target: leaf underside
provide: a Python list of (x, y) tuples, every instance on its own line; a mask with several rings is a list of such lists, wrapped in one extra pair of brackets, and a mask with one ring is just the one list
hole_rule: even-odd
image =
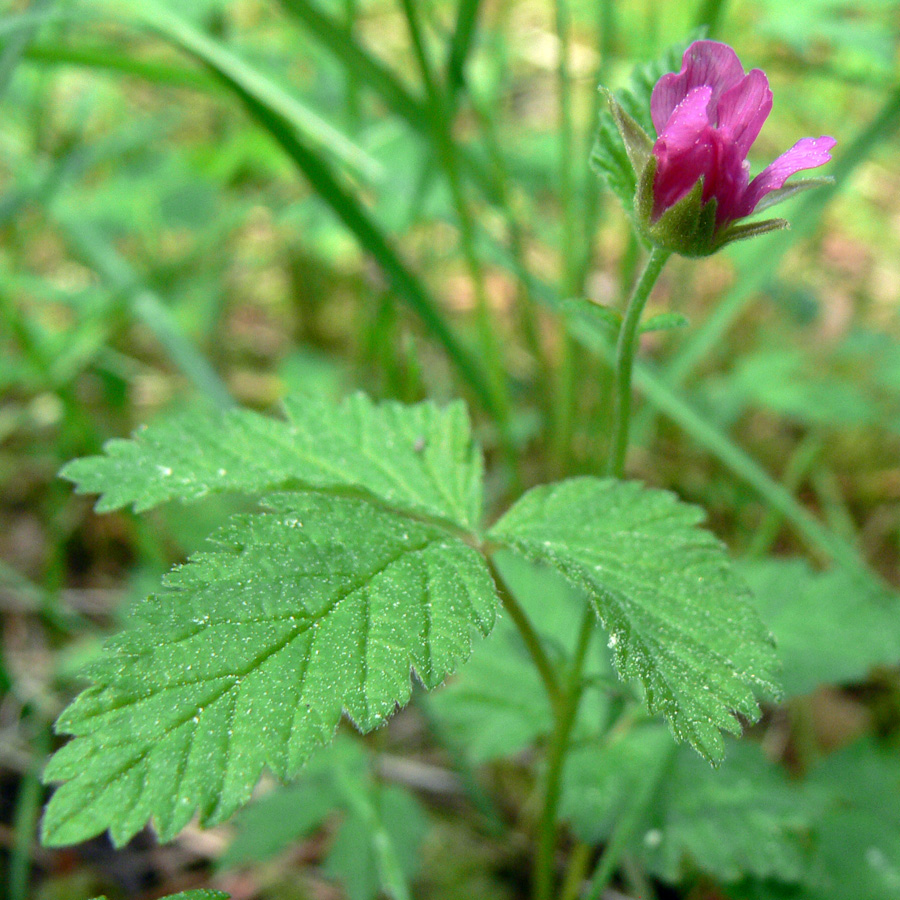
[(477, 528), (481, 514), (482, 457), (473, 439), (465, 406), (460, 401), (442, 408), (429, 402), (408, 406), (392, 402), (375, 405), (363, 394), (356, 394), (337, 406), (310, 396), (293, 397), (285, 402), (286, 420), (270, 418), (248, 410), (185, 412), (138, 430), (132, 440), (109, 440), (102, 455), (75, 460), (63, 469), (62, 476), (76, 483), (78, 492), (101, 494), (95, 509), (102, 513), (130, 505), (140, 512), (171, 500), (194, 501), (212, 492), (260, 493), (287, 487), (350, 488), (362, 490), (393, 507), (440, 518), (470, 529)]
[(394, 515), (358, 498), (292, 493), (267, 497), (268, 512), (233, 517), (211, 540), (214, 545), (165, 577), (163, 593), (140, 603), (127, 629), (109, 643), (102, 658), (87, 671), (93, 682), (61, 715), (56, 728), (75, 737), (51, 759), (44, 776), (47, 782), (64, 782), (52, 796), (43, 821), (43, 842), (52, 845), (76, 843), (109, 828), (114, 843), (123, 845), (152, 818), (161, 839), (170, 839), (198, 813), (202, 824), (220, 823), (245, 802), (265, 765), (281, 779), (293, 776), (315, 748), (331, 739), (343, 709), (362, 731), (374, 729), (410, 696), (412, 668), (426, 687), (435, 687), (470, 652), (474, 629), (487, 633), (493, 624), (496, 596), (481, 554), (439, 527)]
[(724, 548), (709, 532), (697, 527), (704, 517), (702, 509), (682, 503), (670, 493), (612, 479), (578, 478), (531, 490), (497, 523), (490, 535), (532, 560), (553, 566), (575, 585), (587, 591), (610, 638), (614, 663), (621, 677), (642, 683), (650, 710), (664, 713), (676, 738), (689, 741), (703, 756), (717, 762), (724, 754), (720, 730), (740, 732), (738, 714), (753, 722), (760, 716), (755, 692), (777, 693), (774, 678), (777, 666), (771, 639), (751, 603), (749, 592), (732, 568)]

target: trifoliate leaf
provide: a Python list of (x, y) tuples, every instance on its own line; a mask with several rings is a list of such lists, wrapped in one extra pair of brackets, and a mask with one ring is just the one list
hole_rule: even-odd
[(807, 694), (823, 684), (845, 684), (864, 679), (874, 665), (894, 665), (900, 658), (900, 598), (861, 580), (852, 573), (840, 569), (816, 574), (806, 562), (799, 560), (768, 560), (763, 562), (741, 564), (741, 570), (755, 594), (760, 615), (775, 636), (778, 655), (783, 667), (782, 684), (787, 695)]
[(733, 569), (721, 544), (709, 533), (697, 527), (705, 516), (699, 508), (683, 504), (668, 492), (648, 489), (637, 483), (605, 479), (579, 478), (530, 490), (493, 528), (490, 537), (515, 549), (528, 558), (551, 565), (588, 593), (609, 636), (614, 662), (621, 678), (641, 681), (650, 710), (664, 713), (676, 737), (690, 742), (703, 755), (715, 761), (723, 757), (721, 730), (740, 732), (737, 713), (753, 721), (760, 717), (754, 691), (776, 691), (773, 678), (777, 665), (770, 637), (751, 603), (749, 591)]
[(246, 801), (264, 765), (284, 779), (295, 775), (315, 747), (331, 739), (343, 708), (363, 732), (373, 729), (409, 698), (411, 667), (426, 687), (435, 687), (470, 651), (474, 627), (486, 633), (493, 623), (496, 596), (481, 554), (438, 527), (393, 515), (359, 498), (285, 493), (268, 499), (269, 512), (234, 517), (213, 539), (214, 548), (198, 554), (164, 579), (165, 592), (140, 604), (127, 630), (112, 640), (88, 673), (95, 683), (69, 706), (57, 722), (58, 731), (76, 736), (50, 760), (44, 779), (64, 783), (52, 796), (43, 824), (44, 841), (53, 845), (77, 842), (109, 828), (114, 842), (122, 845), (152, 818), (162, 839), (172, 838), (198, 811), (202, 823), (219, 823)]
[(104, 455), (76, 460), (63, 468), (62, 476), (76, 483), (79, 493), (100, 493), (97, 511), (108, 511), (132, 504), (138, 512), (170, 500), (193, 501), (215, 491), (254, 493), (298, 486), (363, 490), (395, 507), (435, 516), (468, 528), (477, 528), (481, 513), (482, 454), (473, 441), (465, 406), (457, 402), (442, 409), (429, 402), (410, 407), (391, 402), (376, 405), (360, 393), (337, 405), (304, 396), (286, 400), (286, 422), (245, 410), (188, 412), (170, 417), (137, 431), (133, 439), (108, 441)]

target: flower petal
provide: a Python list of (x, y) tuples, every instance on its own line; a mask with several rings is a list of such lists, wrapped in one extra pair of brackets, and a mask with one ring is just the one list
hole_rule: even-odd
[(762, 197), (766, 194), (782, 187), (787, 179), (796, 172), (817, 167), (823, 165), (831, 160), (830, 152), (837, 142), (831, 136), (822, 136), (818, 138), (803, 138), (775, 160), (750, 182), (742, 200), (742, 216), (750, 215)]
[(716, 105), (720, 96), (738, 83), (744, 76), (743, 68), (734, 50), (724, 43), (704, 40), (692, 43), (684, 52), (681, 72), (665, 74), (656, 84), (651, 95), (651, 112), (653, 123), (658, 135), (662, 134), (671, 115), (692, 89), (703, 86), (711, 87), (710, 114), (714, 125)]
[(718, 127), (727, 134), (736, 145), (742, 158), (746, 156), (768, 116), (772, 107), (772, 95), (766, 75), (760, 69), (754, 69), (738, 83), (723, 93), (718, 101)]
[(704, 185), (704, 202), (714, 198), (717, 200), (716, 223), (719, 228), (741, 216), (741, 205), (749, 179), (749, 166), (736, 144), (719, 129), (711, 129), (711, 133), (714, 155)]
[(694, 88), (675, 109), (669, 118), (666, 127), (654, 145), (653, 152), (658, 164), (654, 185), (654, 205), (652, 218), (656, 219), (665, 210), (687, 195), (700, 177), (708, 173), (715, 157), (713, 130), (710, 126), (707, 112), (712, 89), (707, 86)]

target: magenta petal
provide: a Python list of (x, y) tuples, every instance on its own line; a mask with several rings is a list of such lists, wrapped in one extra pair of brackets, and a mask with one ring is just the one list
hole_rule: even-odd
[(657, 160), (657, 169), (654, 185), (654, 218), (689, 193), (700, 177), (708, 174), (715, 158), (714, 135), (709, 123), (707, 109), (711, 94), (711, 87), (699, 87), (692, 90), (675, 109), (667, 122), (667, 126), (654, 145), (653, 153)]
[(664, 141), (670, 149), (687, 149), (696, 142), (698, 138), (710, 124), (708, 110), (712, 89), (706, 85), (692, 89), (675, 108), (659, 136), (660, 141)]
[(760, 131), (772, 108), (772, 93), (765, 75), (760, 69), (754, 69), (737, 84), (722, 94), (718, 104), (718, 127), (729, 136), (736, 146), (741, 156), (745, 157)]
[(766, 194), (782, 187), (789, 177), (799, 171), (814, 168), (823, 165), (831, 160), (830, 150), (836, 145), (836, 140), (828, 135), (817, 138), (803, 138), (775, 160), (750, 182), (742, 202), (743, 211), (741, 215), (750, 215), (761, 198)]
[(720, 226), (740, 216), (741, 202), (746, 191), (749, 178), (749, 167), (738, 147), (718, 130), (711, 130), (715, 152), (715, 156), (704, 184), (704, 202), (713, 198), (717, 199), (716, 222)]
[(651, 95), (651, 116), (657, 135), (661, 134), (674, 110), (685, 98), (691, 90), (701, 86), (709, 86), (712, 90), (710, 109), (712, 115), (721, 94), (737, 84), (744, 76), (743, 68), (734, 50), (726, 44), (713, 41), (695, 41), (685, 50), (681, 72), (664, 75), (656, 84)]

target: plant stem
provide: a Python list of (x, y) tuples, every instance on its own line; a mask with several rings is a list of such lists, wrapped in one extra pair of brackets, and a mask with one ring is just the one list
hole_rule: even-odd
[(554, 668), (545, 651), (541, 640), (524, 611), (509, 589), (491, 557), (486, 557), (487, 564), (502, 604), (518, 631), (540, 675), (555, 715), (559, 717), (563, 704), (563, 697)]
[[(557, 833), (557, 817), (564, 765), (584, 686), (583, 671), (587, 649), (595, 626), (595, 613), (589, 605), (585, 612), (562, 703), (557, 717), (549, 751), (538, 847), (535, 864), (535, 900), (551, 900), (553, 889), (553, 859)], [(616, 389), (617, 398), (613, 429), (614, 441), (609, 466), (610, 474), (622, 477), (627, 446), (632, 372), (641, 316), (645, 303), (670, 253), (659, 249), (654, 249), (629, 301), (617, 344)]]
[(647, 300), (671, 252), (655, 247), (632, 293), (619, 334), (616, 350), (615, 391), (611, 450), (607, 467), (607, 474), (619, 478), (623, 477), (628, 440), (631, 409), (631, 387), (634, 359), (638, 341), (640, 320)]
[(534, 895), (537, 900), (551, 900), (553, 895), (554, 855), (558, 827), (557, 816), (561, 790), (563, 769), (584, 686), (583, 671), (587, 651), (594, 629), (596, 618), (592, 607), (587, 607), (581, 626), (575, 653), (572, 661), (563, 701), (559, 709), (548, 755), (543, 807), (539, 829), (539, 845), (535, 860), (534, 881)]

